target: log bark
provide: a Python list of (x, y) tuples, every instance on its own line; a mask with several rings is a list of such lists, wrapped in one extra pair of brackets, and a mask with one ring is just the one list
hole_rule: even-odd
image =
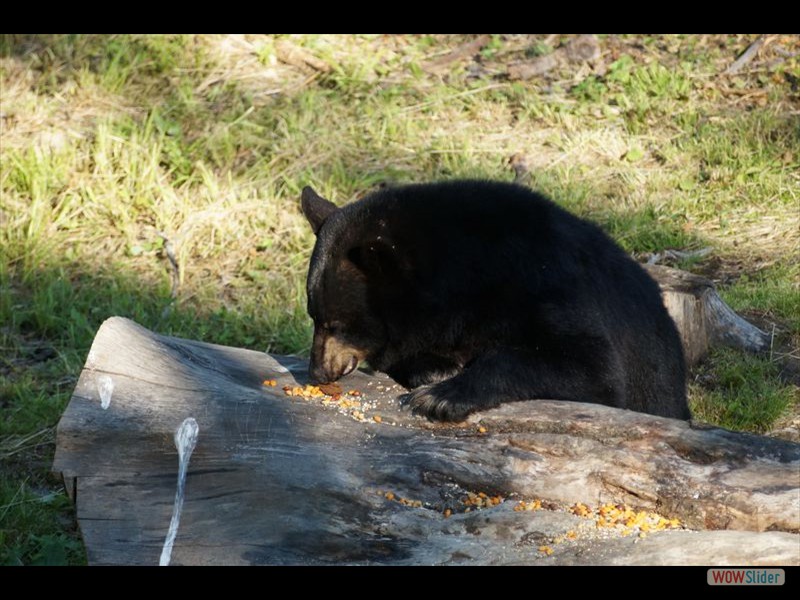
[[(307, 361), (157, 335), (124, 318), (108, 319), (99, 330), (70, 403), (58, 427), (55, 470), (62, 474), (72, 495), (91, 564), (157, 564), (171, 518), (178, 471), (174, 432), (189, 417), (195, 418), (200, 430), (188, 467), (184, 504), (170, 564), (800, 564), (800, 448), (798, 444), (591, 404), (548, 401), (518, 402), (476, 415), (461, 425), (433, 424), (399, 410), (394, 396), (403, 391), (388, 378), (357, 371), (341, 381), (342, 388), (362, 391), (360, 413), (285, 395), (281, 387), (306, 383)], [(596, 524), (565, 510), (577, 501), (594, 507), (610, 501), (680, 519), (688, 530), (653, 533), (645, 537), (598, 537)], [(503, 497), (504, 503), (468, 512), (462, 500), (470, 492)], [(546, 510), (515, 512), (517, 499), (541, 499)], [(276, 387), (263, 386), (264, 379), (276, 379)]]

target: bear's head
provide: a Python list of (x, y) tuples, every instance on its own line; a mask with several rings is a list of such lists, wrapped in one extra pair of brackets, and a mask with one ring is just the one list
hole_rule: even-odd
[(302, 190), (301, 207), (317, 238), (310, 263), (307, 281), (308, 312), (314, 323), (314, 334), (309, 371), (313, 382), (332, 382), (353, 371), (361, 360), (368, 360), (374, 367), (389, 344), (391, 324), (387, 323), (387, 312), (403, 295), (403, 266), (382, 219), (375, 222), (359, 203), (341, 208), (320, 196), (310, 186)]

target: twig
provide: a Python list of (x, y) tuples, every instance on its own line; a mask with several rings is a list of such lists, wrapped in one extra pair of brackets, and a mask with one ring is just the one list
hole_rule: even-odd
[[(767, 62), (766, 68), (770, 70), (787, 61), (795, 58), (800, 56), (800, 52), (791, 53), (787, 52), (785, 53), (781, 53), (782, 57), (777, 58), (771, 61)], [(775, 48), (776, 52), (783, 49)]]
[(696, 258), (703, 258), (714, 250), (710, 247), (705, 247), (700, 249), (692, 251), (667, 250), (662, 253), (655, 253), (651, 255), (646, 264), (658, 264), (663, 258), (669, 258), (681, 260)]
[(520, 184), (525, 184), (529, 182), (530, 178), (530, 174), (525, 157), (520, 153), (514, 153), (508, 160), (508, 164), (515, 172), (514, 182)]
[(24, 436), (21, 436), (15, 439), (5, 441), (0, 448), (0, 454), (3, 458), (7, 458), (23, 449), (37, 446), (45, 442), (39, 442), (28, 446), (24, 445), (40, 436), (54, 433), (55, 427), (49, 427)]
[(726, 75), (731, 75), (735, 74), (740, 70), (756, 56), (759, 50), (764, 44), (766, 39), (766, 35), (761, 35), (742, 53), (740, 57), (729, 66), (724, 73)]
[(403, 114), (417, 111), (441, 103), (448, 102), (457, 98), (468, 96), (490, 90), (509, 87), (507, 83), (496, 83), (494, 84), (489, 84), (485, 86), (464, 91), (446, 97), (420, 103), (412, 106), (406, 107), (400, 111)]
[(512, 79), (526, 80), (545, 73), (563, 64), (570, 62), (576, 62), (594, 60), (600, 56), (600, 48), (596, 35), (581, 35), (572, 39), (565, 45), (546, 55), (538, 57), (526, 63), (518, 63), (508, 67), (508, 76)]
[[(285, 91), (288, 94), (294, 93), (298, 91), (307, 86), (321, 75), (322, 72), (316, 71), (302, 81), (294, 84), (288, 87)], [(277, 90), (280, 92), (281, 90)]]
[(309, 67), (317, 71), (324, 73), (331, 71), (331, 66), (324, 61), (316, 57), (306, 50), (297, 46), (285, 40), (281, 40), (275, 43), (275, 49), (277, 58), (283, 62), (301, 69), (305, 69)]
[(776, 325), (772, 322), (772, 329), (770, 333), (770, 343), (769, 358), (771, 362), (773, 360), (774, 352), (774, 346), (776, 331)]
[(22, 492), (25, 485), (28, 481), (30, 477), (26, 477), (24, 481), (22, 482), (9, 503), (2, 507), (4, 509), (2, 514), (0, 514), (0, 523), (2, 523), (8, 511), (12, 506), (16, 505), (15, 501), (18, 495)]
[(431, 73), (436, 73), (442, 71), (452, 63), (471, 57), (478, 52), (490, 42), (490, 35), (482, 35), (476, 39), (461, 45), (452, 51), (438, 58), (429, 61), (422, 65), (422, 70)]
[(173, 247), (171, 240), (161, 231), (156, 232), (164, 241), (164, 249), (171, 266), (171, 275), (172, 281), (171, 298), (174, 300), (177, 296), (178, 289), (180, 281), (180, 269)]

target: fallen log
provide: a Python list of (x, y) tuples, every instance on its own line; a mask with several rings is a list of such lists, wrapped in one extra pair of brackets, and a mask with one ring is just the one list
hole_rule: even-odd
[(307, 50), (292, 43), (287, 40), (278, 40), (275, 44), (275, 50), (277, 58), (281, 61), (302, 70), (312, 69), (321, 73), (329, 73), (332, 69), (331, 65), (315, 56)]
[(421, 67), (423, 71), (434, 74), (442, 74), (455, 63), (470, 58), (479, 52), (484, 46), (488, 45), (491, 40), (490, 35), (482, 35), (477, 38), (461, 45), (442, 56), (437, 57), (425, 63)]
[(589, 34), (584, 34), (573, 38), (563, 46), (546, 55), (537, 57), (529, 61), (512, 64), (508, 68), (508, 77), (513, 80), (527, 80), (569, 63), (597, 60), (601, 53), (597, 36)]
[[(341, 381), (342, 389), (361, 391), (357, 405), (286, 395), (282, 388), (306, 384), (307, 361), (158, 335), (117, 316), (106, 321), (99, 329), (70, 403), (58, 427), (55, 470), (62, 474), (74, 501), (90, 564), (159, 564), (235, 564), (800, 564), (800, 444), (590, 404), (549, 401), (518, 402), (479, 414), (460, 425), (433, 424), (400, 410), (394, 398), (402, 390), (386, 377), (357, 371)], [(591, 507), (612, 503), (681, 520), (682, 529), (625, 536), (624, 527), (603, 527), (569, 507), (579, 502)], [(190, 448), (182, 448), (184, 485), (180, 485), (176, 430), (185, 431), (188, 422), (195, 437)], [(177, 484), (185, 491), (179, 522), (172, 513)], [(164, 544), (172, 521), (177, 527), (170, 560)], [(518, 511), (518, 500), (539, 500), (542, 509)]]
[(746, 65), (755, 58), (761, 48), (768, 39), (766, 35), (761, 35), (752, 43), (748, 47), (723, 73), (725, 75), (735, 75)]

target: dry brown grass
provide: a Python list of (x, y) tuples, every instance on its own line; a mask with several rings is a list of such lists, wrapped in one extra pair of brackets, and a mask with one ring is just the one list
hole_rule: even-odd
[[(568, 35), (495, 36), (484, 50), (432, 71), (428, 65), (474, 40), (476, 36), (308, 35), (77, 36), (31, 35), (0, 38), (0, 306), (3, 391), (0, 404), (10, 417), (0, 427), (0, 471), (0, 507), (6, 506), (14, 534), (9, 546), (30, 562), (37, 552), (25, 529), (47, 521), (48, 509), (30, 519), (16, 509), (37, 505), (24, 473), (34, 473), (36, 486), (49, 487), (42, 462), (52, 450), (51, 435), (99, 323), (110, 314), (123, 314), (163, 333), (284, 353), (308, 351), (311, 325), (305, 313), (304, 277), (313, 238), (297, 207), (300, 188), (310, 184), (340, 205), (355, 199), (378, 184), (469, 176), (511, 180), (510, 158), (516, 155), (526, 162), (532, 184), (578, 212), (597, 219), (636, 254), (710, 246), (713, 252), (688, 267), (715, 277), (736, 309), (785, 329), (790, 340), (800, 335), (800, 209), (800, 139), (793, 132), (800, 122), (798, 91), (800, 36), (773, 36), (750, 65), (734, 78), (720, 75), (756, 36), (608, 36), (600, 39), (600, 60), (556, 69), (526, 82), (507, 80), (507, 66), (557, 47)], [(744, 394), (784, 402), (787, 387), (750, 364), (738, 379), (757, 373), (764, 385)], [(170, 296), (171, 274), (164, 239), (174, 253), (182, 275), (175, 299)], [(314, 57), (310, 63), (282, 61), (280, 44), (288, 44)], [(51, 347), (53, 359), (32, 360), (29, 340)], [(715, 390), (711, 404), (729, 402), (730, 392)], [(756, 423), (745, 414), (736, 423)]]

